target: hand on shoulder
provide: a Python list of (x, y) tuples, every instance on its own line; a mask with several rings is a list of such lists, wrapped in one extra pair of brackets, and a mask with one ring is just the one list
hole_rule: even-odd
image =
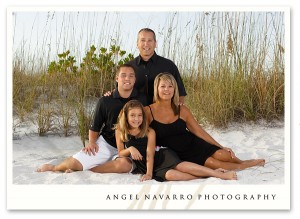
[(105, 97), (110, 96), (111, 96), (114, 91), (114, 90), (110, 91), (106, 91), (103, 96), (107, 96)]

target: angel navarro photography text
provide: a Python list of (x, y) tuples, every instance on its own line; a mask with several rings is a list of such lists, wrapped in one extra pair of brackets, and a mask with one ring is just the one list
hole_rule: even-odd
[(187, 200), (195, 200), (193, 199), (200, 200), (208, 201), (233, 200), (254, 201), (272, 201), (276, 200), (276, 194), (271, 194), (268, 193), (264, 194), (109, 194), (106, 196), (106, 200), (146, 200), (176, 200), (180, 201)]

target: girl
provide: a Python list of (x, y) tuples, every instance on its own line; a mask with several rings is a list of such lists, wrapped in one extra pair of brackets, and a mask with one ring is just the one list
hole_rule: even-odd
[(214, 170), (189, 162), (182, 162), (174, 152), (167, 148), (163, 148), (155, 147), (156, 143), (154, 130), (148, 127), (143, 106), (139, 101), (132, 100), (125, 104), (118, 117), (118, 122), (115, 127), (116, 141), (119, 154), (120, 157), (131, 157), (134, 161), (139, 171), (145, 174), (141, 177), (141, 181), (149, 180), (153, 178), (158, 181), (163, 181), (167, 180), (171, 181), (180, 180), (190, 180), (205, 177), (215, 177), (230, 180), (236, 180), (237, 178), (235, 171), (226, 171), (223, 169)]

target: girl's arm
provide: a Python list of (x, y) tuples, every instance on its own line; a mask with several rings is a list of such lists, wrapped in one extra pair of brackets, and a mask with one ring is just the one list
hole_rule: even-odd
[(153, 172), (154, 160), (155, 150), (156, 140), (155, 132), (153, 129), (149, 128), (148, 137), (147, 149), (146, 154), (146, 162), (147, 170), (146, 174), (142, 176), (141, 181), (150, 180), (152, 179)]
[(125, 149), (124, 143), (121, 139), (120, 136), (120, 132), (116, 129), (115, 131), (115, 135), (117, 147), (119, 155), (119, 156), (128, 157), (131, 155), (129, 149), (127, 149), (129, 148)]
[(145, 106), (144, 109), (146, 116), (146, 118), (149, 125), (151, 123), (153, 118), (152, 117), (149, 107), (150, 106)]
[(120, 137), (120, 133), (116, 128), (115, 132), (116, 142), (119, 156), (124, 157), (129, 157), (131, 156), (133, 160), (142, 160), (142, 156), (139, 152), (135, 147), (131, 146), (127, 148), (125, 148), (124, 143), (121, 139)]

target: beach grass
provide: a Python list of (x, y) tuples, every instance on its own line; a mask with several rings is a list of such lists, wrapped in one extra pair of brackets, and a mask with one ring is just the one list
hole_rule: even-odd
[[(235, 12), (201, 12), (181, 29), (177, 28), (181, 13), (173, 13), (164, 27), (158, 30), (159, 34), (163, 36), (162, 49), (157, 53), (175, 61), (182, 76), (187, 93), (186, 103), (200, 123), (223, 127), (233, 122), (256, 121), (262, 119), (270, 121), (284, 118), (285, 86), (285, 57), (283, 12), (274, 13), (269, 17), (267, 13)], [(111, 40), (110, 34), (100, 36), (110, 42), (109, 46), (95, 45), (88, 45), (84, 52), (85, 56), (81, 58), (78, 51), (66, 48), (64, 52), (57, 52), (56, 60), (44, 60), (38, 58), (38, 54), (24, 55), (24, 49), (20, 48), (13, 53), (13, 116), (24, 120), (28, 114), (37, 113), (35, 122), (38, 126), (37, 134), (44, 135), (50, 132), (63, 133), (66, 137), (73, 132), (74, 127), (84, 143), (87, 136), (88, 128), (93, 116), (93, 108), (97, 98), (101, 97), (105, 91), (110, 91), (115, 87), (114, 74), (116, 66), (133, 58), (131, 51), (125, 51), (121, 49), (116, 40)], [(70, 43), (64, 34), (61, 40)], [(36, 60), (32, 66), (32, 56)], [(100, 45), (104, 41), (99, 39)], [(93, 35), (93, 31), (87, 34)], [(121, 34), (116, 34), (121, 38)], [(71, 35), (71, 39), (76, 37)]]

